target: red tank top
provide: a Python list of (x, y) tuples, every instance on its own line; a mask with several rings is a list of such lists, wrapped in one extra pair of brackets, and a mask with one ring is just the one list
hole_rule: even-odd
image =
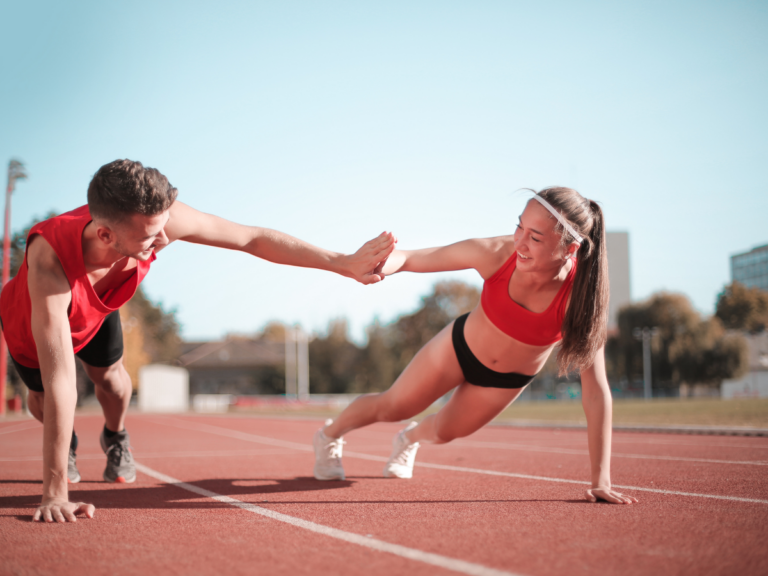
[(546, 310), (541, 313), (534, 313), (515, 302), (509, 295), (509, 281), (516, 267), (516, 251), (495, 274), (485, 281), (481, 297), (482, 306), (485, 313), (495, 326), (511, 337), (523, 343), (538, 346), (551, 345), (562, 339), (561, 328), (565, 314), (569, 295), (572, 287), (576, 269), (576, 262), (574, 258), (572, 268), (560, 289)]
[[(105, 317), (125, 304), (134, 294), (157, 256), (153, 253), (149, 262), (138, 261), (134, 273), (128, 277), (124, 283), (111, 289), (100, 299), (87, 277), (82, 250), (82, 235), (86, 225), (92, 220), (87, 205), (37, 224), (28, 232), (27, 245), (34, 235), (40, 235), (50, 244), (58, 257), (71, 287), (71, 302), (68, 316), (75, 353), (85, 346), (100, 328)], [(21, 365), (32, 368), (39, 368), (37, 351), (31, 328), (31, 303), (27, 285), (28, 268), (26, 255), (17, 275), (4, 287), (0, 296), (0, 316), (3, 322), (5, 336), (11, 356)]]

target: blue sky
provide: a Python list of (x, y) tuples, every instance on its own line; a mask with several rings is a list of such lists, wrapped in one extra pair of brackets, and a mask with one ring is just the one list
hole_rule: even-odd
[[(702, 313), (712, 313), (717, 292), (729, 281), (729, 255), (768, 242), (768, 3), (762, 2), (225, 2), (54, 2), (29, 0), (4, 5), (0, 52), (0, 162), (23, 159), (31, 176), (14, 194), (13, 224), (16, 229), (50, 209), (64, 211), (85, 203), (87, 183), (99, 166), (117, 158), (132, 158), (164, 171), (187, 204), (235, 221), (279, 229), (332, 250), (351, 251), (383, 230), (394, 230), (407, 249), (511, 232), (524, 201), (517, 188), (569, 185), (602, 204), (610, 230), (630, 232), (632, 297), (639, 300), (658, 290), (685, 292)], [(480, 285), (474, 272), (396, 276), (369, 288), (327, 273), (276, 266), (236, 253), (177, 243), (162, 253), (144, 284), (150, 296), (177, 310), (186, 338), (217, 337), (231, 331), (252, 332), (273, 318), (320, 330), (334, 317), (348, 317), (355, 338), (375, 316), (386, 322), (412, 309), (438, 278), (460, 278)]]

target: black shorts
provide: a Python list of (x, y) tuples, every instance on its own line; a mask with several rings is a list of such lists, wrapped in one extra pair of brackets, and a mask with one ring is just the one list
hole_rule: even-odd
[[(90, 366), (102, 368), (111, 366), (123, 357), (123, 337), (119, 311), (116, 311), (105, 317), (102, 325), (90, 341), (75, 355)], [(42, 379), (40, 370), (23, 366), (11, 357), (12, 362), (21, 379), (29, 389), (38, 392), (44, 392)]]
[(486, 387), (510, 389), (522, 388), (531, 382), (536, 377), (513, 372), (509, 373), (497, 372), (487, 367), (478, 360), (467, 345), (464, 335), (464, 327), (468, 313), (455, 320), (452, 331), (453, 345), (465, 379), (469, 383), (477, 386)]

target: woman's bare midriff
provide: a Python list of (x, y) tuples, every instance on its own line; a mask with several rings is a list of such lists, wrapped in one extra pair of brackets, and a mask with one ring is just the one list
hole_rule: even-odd
[(482, 304), (478, 303), (477, 307), (469, 314), (464, 329), (464, 335), (469, 348), (481, 363), (492, 370), (503, 373), (516, 372), (521, 374), (534, 375), (539, 372), (544, 365), (555, 344), (544, 346), (535, 346), (523, 343), (509, 336), (494, 325), (484, 312)]

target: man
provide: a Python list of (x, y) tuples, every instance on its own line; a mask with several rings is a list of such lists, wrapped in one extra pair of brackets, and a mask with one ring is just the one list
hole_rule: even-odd
[(344, 255), (321, 249), (277, 231), (240, 225), (196, 210), (175, 200), (178, 192), (159, 171), (129, 160), (118, 160), (101, 167), (88, 187), (88, 205), (37, 224), (29, 232), (25, 260), (16, 277), (5, 286), (0, 297), (0, 315), (13, 363), (29, 390), (28, 402), (31, 413), (44, 424), (43, 497), (32, 519), (59, 522), (75, 521), (79, 512), (93, 518), (94, 505), (69, 502), (67, 482), (78, 482), (80, 478), (76, 463), (77, 438), (73, 430), (76, 395), (74, 354), (78, 356), (95, 389), (106, 420), (100, 440), (108, 461), (103, 476), (107, 482), (134, 482), (136, 474), (124, 422), (133, 386), (122, 362), (123, 342), (118, 309), (132, 297), (160, 250), (172, 242), (178, 240), (237, 250), (277, 263), (328, 270), (370, 285), (384, 279), (381, 268), (396, 243), (391, 233), (384, 233), (363, 245), (354, 255)]

